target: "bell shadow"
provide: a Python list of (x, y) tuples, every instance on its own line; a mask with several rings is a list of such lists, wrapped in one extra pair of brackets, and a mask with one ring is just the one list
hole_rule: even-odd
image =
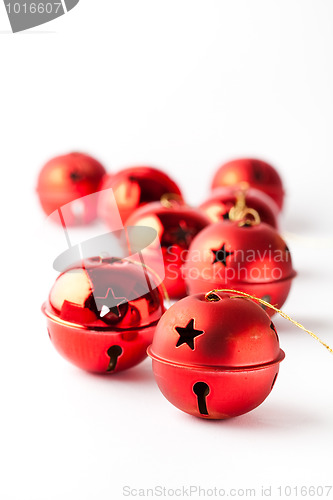
[[(333, 330), (333, 322), (327, 318), (308, 316), (297, 316), (293, 318), (293, 319), (302, 325), (307, 329), (314, 332), (317, 336), (321, 337), (321, 332), (331, 330)], [(273, 322), (275, 325), (279, 335), (282, 333), (282, 335), (292, 335), (294, 336), (302, 334), (309, 335), (304, 331), (283, 318), (280, 318), (278, 314), (273, 317)]]
[[(297, 261), (295, 264), (295, 259), (293, 259), (293, 265), (295, 266), (296, 276), (293, 278), (299, 282), (300, 280), (305, 281), (309, 281), (314, 279), (314, 277), (318, 277), (318, 274), (316, 269), (312, 269), (304, 267), (301, 267), (297, 266)], [(294, 286), (295, 286), (293, 282), (292, 285), (292, 290)]]
[(295, 236), (304, 234), (304, 236), (309, 235), (312, 229), (316, 229), (316, 222), (313, 218), (307, 217), (303, 214), (302, 216), (294, 211), (289, 210), (281, 217), (280, 224), (280, 229), (282, 232), (286, 231), (295, 234)]
[(318, 426), (322, 423), (316, 414), (311, 414), (306, 410), (296, 406), (276, 405), (270, 405), (262, 408), (259, 408), (228, 422), (228, 425), (232, 428), (240, 429), (241, 428), (262, 430), (263, 428), (270, 429), (277, 431), (292, 430), (297, 428)]
[(300, 408), (283, 405), (267, 405), (264, 407), (259, 407), (243, 415), (222, 420), (202, 419), (197, 417), (191, 416), (192, 422), (202, 425), (222, 426), (229, 429), (235, 429), (238, 431), (253, 431), (267, 429), (277, 431), (282, 431), (298, 429), (302, 427), (307, 428), (318, 426), (322, 424), (321, 420), (316, 415), (307, 413), (309, 412)]
[(2, 30), (1, 32), (0, 30), (0, 35), (6, 35), (10, 34), (11, 35), (15, 34), (15, 36), (20, 35), (34, 35), (53, 34), (57, 32), (55, 31), (34, 31), (28, 30), (30, 31), (25, 31), (14, 33), (10, 30)]
[(97, 379), (100, 379), (101, 383), (121, 384), (125, 383), (126, 384), (130, 383), (131, 384), (135, 383), (138, 384), (145, 384), (151, 386), (155, 383), (151, 366), (145, 361), (129, 369), (113, 373), (87, 373), (87, 375)]
[(24, 31), (15, 33), (15, 35), (26, 35), (24, 34), (31, 35), (42, 35), (53, 34), (57, 32), (55, 31), (32, 31), (28, 30), (30, 31)]

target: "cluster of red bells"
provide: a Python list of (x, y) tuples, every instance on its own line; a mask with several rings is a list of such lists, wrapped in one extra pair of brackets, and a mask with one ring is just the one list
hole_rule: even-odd
[(242, 414), (258, 406), (269, 394), (275, 382), (280, 362), (284, 357), (275, 328), (270, 318), (273, 309), (264, 310), (257, 302), (236, 293), (212, 292), (217, 289), (232, 289), (256, 296), (280, 308), (288, 295), (294, 273), (288, 247), (277, 231), (277, 218), (283, 204), (284, 192), (280, 177), (272, 166), (260, 160), (244, 159), (232, 161), (219, 168), (213, 180), (211, 197), (198, 208), (188, 207), (177, 184), (161, 171), (150, 167), (136, 167), (122, 170), (115, 174), (107, 174), (103, 166), (91, 157), (78, 152), (51, 159), (40, 172), (37, 189), (42, 206), (47, 215), (76, 199), (97, 192), (96, 203), (84, 205), (79, 215), (73, 212), (71, 223), (88, 223), (98, 216), (108, 224), (112, 216), (108, 187), (112, 189), (124, 226), (150, 226), (156, 230), (162, 250), (165, 268), (164, 286), (170, 297), (178, 300), (165, 312), (162, 286), (150, 286), (156, 279), (149, 269), (143, 269), (136, 263), (113, 258), (96, 257), (63, 272), (57, 279), (43, 308), (47, 319), (49, 335), (54, 345), (63, 356), (81, 368), (90, 371), (112, 373), (134, 366), (145, 358), (146, 350), (152, 359), (155, 378), (162, 392), (169, 401), (185, 412), (205, 418), (226, 418)]

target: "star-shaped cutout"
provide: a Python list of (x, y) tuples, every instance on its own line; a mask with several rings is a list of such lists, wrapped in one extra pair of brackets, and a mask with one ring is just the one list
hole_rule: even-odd
[(176, 239), (176, 243), (181, 243), (181, 242), (187, 246), (189, 245), (192, 239), (193, 235), (193, 229), (190, 229), (184, 221), (180, 221), (182, 222), (179, 222), (178, 228), (171, 232), (169, 233)]
[(226, 268), (227, 263), (226, 261), (227, 257), (231, 256), (235, 252), (230, 252), (226, 251), (225, 246), (225, 244), (223, 244), (221, 248), (216, 250), (211, 250), (214, 255), (214, 259), (212, 263), (213, 264), (218, 263), (222, 263)]
[(229, 212), (228, 211), (226, 212), (222, 215), (222, 219), (225, 220), (229, 220)]
[(119, 319), (120, 315), (119, 305), (127, 301), (126, 297), (116, 297), (112, 289), (109, 287), (104, 297), (95, 297), (97, 307), (100, 312), (100, 317), (103, 317), (110, 313), (115, 314)]
[(175, 329), (179, 335), (180, 336), (177, 342), (176, 347), (178, 347), (184, 344), (187, 344), (190, 348), (190, 349), (194, 350), (194, 338), (203, 334), (204, 334), (204, 331), (195, 329), (194, 326), (194, 320), (193, 318), (189, 320), (189, 321), (185, 327), (175, 327)]

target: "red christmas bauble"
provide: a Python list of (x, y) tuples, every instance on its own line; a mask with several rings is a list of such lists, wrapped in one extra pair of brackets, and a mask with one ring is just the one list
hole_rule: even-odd
[(42, 309), (47, 319), (47, 325), (51, 341), (61, 355), (78, 367), (88, 371), (104, 373), (112, 373), (132, 367), (142, 361), (146, 356), (147, 346), (151, 343), (156, 325), (164, 311), (163, 295), (161, 289), (156, 287), (154, 278), (147, 269), (125, 260), (92, 258), (82, 266), (73, 267), (60, 275), (55, 282), (49, 295), (48, 301), (44, 303)]
[[(165, 277), (163, 282), (170, 297), (174, 299), (182, 297), (186, 294), (186, 288), (182, 273), (182, 267), (184, 263), (189, 246), (195, 236), (210, 223), (206, 215), (198, 209), (190, 207), (180, 200), (174, 200), (162, 199), (162, 201), (150, 203), (137, 210), (133, 214), (127, 221), (128, 226), (148, 226), (154, 228), (157, 232), (162, 251), (165, 269)], [(153, 262), (153, 256), (150, 256), (150, 262)], [(157, 259), (161, 255), (158, 252)]]
[(37, 190), (42, 208), (47, 215), (49, 215), (66, 204), (78, 200), (77, 204), (71, 204), (72, 211), (66, 210), (66, 224), (87, 223), (91, 222), (97, 215), (97, 204), (95, 198), (79, 199), (96, 192), (100, 189), (102, 179), (105, 174), (105, 169), (97, 160), (85, 154), (76, 152), (53, 158), (44, 165), (39, 175), (37, 186)]
[[(224, 221), (209, 226), (196, 236), (190, 247), (184, 267), (185, 279), (189, 294), (205, 293), (214, 288), (219, 289), (223, 288), (239, 290), (255, 296), (275, 305), (280, 308), (287, 298), (295, 272), (293, 268), (290, 252), (285, 242), (275, 229), (265, 223), (253, 224), (248, 221)], [(267, 313), (272, 316), (275, 311), (268, 309)]]
[[(176, 195), (182, 197), (180, 189), (174, 181), (167, 175), (163, 172), (155, 168), (144, 166), (140, 167), (135, 167), (124, 169), (114, 175), (106, 177), (102, 186), (102, 190), (112, 189), (120, 214), (123, 223), (125, 223), (130, 215), (141, 206), (151, 202), (160, 200), (163, 195), (171, 193)], [(108, 191), (101, 191), (99, 201), (99, 214), (106, 224), (112, 219), (112, 215), (113, 205), (110, 199)]]
[(229, 219), (229, 213), (232, 208), (242, 204), (257, 211), (260, 217), (261, 221), (266, 223), (277, 229), (277, 217), (279, 210), (275, 202), (266, 194), (258, 189), (233, 186), (227, 186), (214, 189), (210, 197), (205, 202), (201, 204), (199, 208), (205, 212), (213, 223)]
[(284, 196), (284, 191), (282, 181), (277, 171), (269, 164), (261, 160), (255, 159), (247, 159), (237, 159), (224, 164), (217, 171), (213, 179), (212, 185), (212, 189), (223, 186), (232, 186), (244, 182), (248, 183), (250, 186), (262, 191), (272, 198), (276, 203), (280, 210), (282, 209)]
[(250, 299), (226, 294), (211, 294), (214, 300), (210, 300), (203, 294), (197, 294), (185, 298), (171, 306), (158, 323), (152, 344), (148, 349), (148, 354), (152, 358), (154, 375), (160, 390), (171, 403), (183, 411), (192, 415), (208, 419), (224, 419), (243, 414), (255, 408), (263, 402), (273, 388), (279, 369), (279, 364), (284, 357), (284, 352), (280, 349), (278, 336), (270, 318), (263, 309)]

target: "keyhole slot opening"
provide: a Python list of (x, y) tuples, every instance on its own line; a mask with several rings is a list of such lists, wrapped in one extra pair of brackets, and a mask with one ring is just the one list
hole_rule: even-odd
[(210, 389), (208, 385), (204, 382), (198, 382), (193, 385), (193, 391), (197, 398), (198, 409), (201, 415), (208, 415), (207, 405), (206, 400), (206, 398), (210, 392)]
[(118, 360), (119, 356), (121, 355), (123, 351), (121, 347), (118, 345), (113, 345), (107, 350), (107, 354), (110, 358), (109, 364), (106, 371), (109, 372), (114, 371), (116, 367)]

